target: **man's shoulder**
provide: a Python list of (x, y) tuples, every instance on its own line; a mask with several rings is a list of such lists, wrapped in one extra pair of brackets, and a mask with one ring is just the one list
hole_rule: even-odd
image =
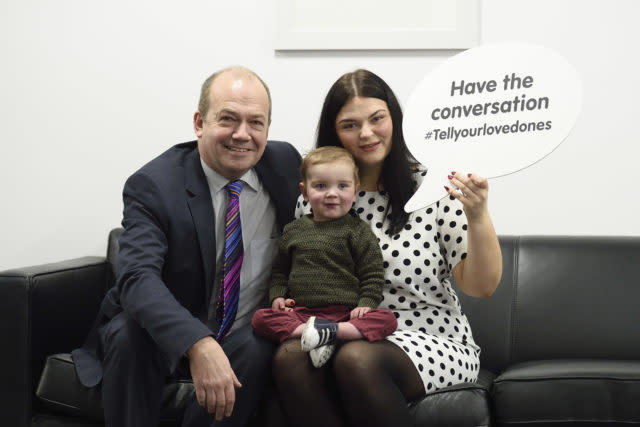
[(185, 163), (186, 159), (197, 152), (197, 141), (192, 141), (188, 142), (182, 143), (173, 146), (148, 162), (139, 169), (139, 172), (145, 172), (149, 173), (156, 170), (166, 171), (171, 168), (181, 166)]
[(180, 186), (184, 185), (185, 173), (185, 169), (189, 167), (189, 164), (196, 164), (198, 154), (196, 141), (178, 144), (168, 149), (145, 164), (130, 175), (125, 184), (125, 189), (132, 190), (136, 188), (146, 191), (150, 188), (154, 187), (172, 192)]
[(301, 161), (301, 158), (299, 153), (294, 146), (287, 142), (273, 140), (269, 140), (262, 157), (259, 163), (267, 165), (271, 167), (294, 166), (297, 168)]
[(297, 153), (297, 151), (293, 145), (288, 142), (284, 141), (272, 140), (268, 140), (265, 151), (284, 152), (293, 152)]

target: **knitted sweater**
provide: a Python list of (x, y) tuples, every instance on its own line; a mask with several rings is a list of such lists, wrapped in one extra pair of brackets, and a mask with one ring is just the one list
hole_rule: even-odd
[(298, 306), (315, 307), (337, 304), (353, 307), (366, 306), (375, 309), (382, 300), (382, 290), (384, 283), (383, 261), (377, 238), (373, 233), (368, 224), (351, 214), (347, 214), (342, 217), (331, 221), (315, 222), (310, 215), (306, 215), (285, 226), (278, 244), (278, 253), (273, 265), (269, 296), (271, 301), (278, 297), (292, 297)]

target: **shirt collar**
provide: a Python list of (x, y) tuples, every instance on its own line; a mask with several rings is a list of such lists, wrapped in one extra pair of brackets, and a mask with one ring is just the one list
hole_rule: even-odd
[[(215, 194), (224, 189), (224, 187), (228, 184), (229, 180), (207, 165), (201, 157), (200, 161), (208, 183), (211, 193)], [(259, 187), (259, 181), (255, 170), (252, 168), (239, 178), (245, 183), (243, 190), (249, 188), (254, 191), (257, 191)]]

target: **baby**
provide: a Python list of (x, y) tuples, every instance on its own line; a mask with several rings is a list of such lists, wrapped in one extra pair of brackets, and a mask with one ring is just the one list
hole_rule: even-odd
[[(278, 245), (278, 254), (273, 265), (269, 295), (272, 309), (258, 309), (252, 320), (253, 329), (262, 336), (281, 342), (289, 338), (301, 338), (302, 351), (310, 352), (310, 359), (315, 367), (321, 367), (330, 359), (336, 347), (336, 342), (360, 339), (379, 341), (396, 330), (397, 322), (391, 310), (375, 309), (381, 301), (384, 282), (383, 261), (377, 239), (367, 223), (359, 219), (351, 209), (358, 193), (358, 169), (351, 154), (343, 148), (330, 146), (312, 150), (302, 161), (300, 190), (305, 201), (310, 203), (312, 213), (302, 217), (285, 226)], [(291, 304), (285, 304), (285, 298), (292, 298)]]

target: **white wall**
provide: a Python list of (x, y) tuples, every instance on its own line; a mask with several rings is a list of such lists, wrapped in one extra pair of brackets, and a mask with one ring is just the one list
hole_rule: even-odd
[[(231, 2), (204, 0), (184, 1), (5, 0), (0, 15), (0, 231), (0, 270), (87, 255), (104, 255), (108, 231), (121, 223), (121, 189), (126, 177), (147, 161), (175, 143), (194, 139), (191, 123), (200, 84), (213, 70), (239, 63), (256, 70), (269, 83), (275, 103), (270, 138), (292, 141), (302, 153), (311, 147), (320, 106), (327, 89), (341, 73), (365, 66), (385, 78), (403, 103), (424, 74), (457, 52), (449, 51), (298, 52), (277, 54), (273, 49), (274, 0), (246, 0)], [(566, 57), (581, 73), (584, 86), (584, 107), (572, 134), (551, 155), (525, 171), (491, 181), (490, 208), (499, 234), (569, 234), (640, 235), (637, 159), (640, 155), (637, 133), (640, 64), (638, 53), (640, 2), (633, 0), (519, 0), (482, 0), (482, 41), (521, 40), (548, 46)]]

